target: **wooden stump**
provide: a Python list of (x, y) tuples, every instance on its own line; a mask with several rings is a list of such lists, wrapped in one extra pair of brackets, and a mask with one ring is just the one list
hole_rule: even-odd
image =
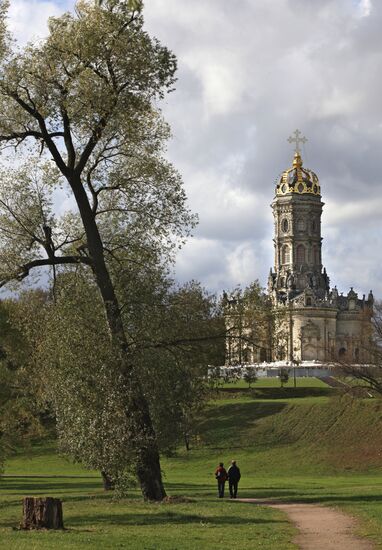
[(35, 529), (64, 529), (63, 520), (62, 503), (60, 499), (49, 497), (25, 497), (23, 500), (23, 518), (19, 528), (28, 530)]

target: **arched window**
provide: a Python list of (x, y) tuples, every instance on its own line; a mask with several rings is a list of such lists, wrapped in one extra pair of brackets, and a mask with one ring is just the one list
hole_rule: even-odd
[(289, 226), (288, 220), (285, 217), (282, 222), (282, 230), (284, 233), (288, 232)]
[(289, 264), (290, 262), (290, 249), (288, 245), (284, 245), (282, 249), (282, 264)]
[(359, 362), (360, 358), (360, 353), (359, 348), (355, 348), (354, 353), (354, 358), (357, 363)]
[(305, 249), (304, 245), (301, 244), (297, 246), (296, 256), (297, 264), (300, 265), (304, 264), (305, 262)]
[(267, 354), (266, 349), (262, 347), (261, 349), (260, 347), (260, 362), (266, 362), (267, 358)]

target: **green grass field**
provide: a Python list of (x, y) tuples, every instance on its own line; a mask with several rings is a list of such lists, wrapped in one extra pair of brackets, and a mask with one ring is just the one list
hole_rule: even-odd
[[(197, 437), (190, 453), (180, 448), (176, 457), (163, 460), (166, 488), (171, 498), (169, 502), (158, 504), (143, 503), (137, 490), (133, 490), (127, 499), (118, 502), (102, 491), (100, 478), (96, 472), (89, 472), (57, 455), (53, 442), (34, 446), (28, 457), (23, 454), (12, 457), (6, 465), (5, 475), (0, 482), (0, 532), (1, 548), (21, 549), (82, 548), (189, 549), (199, 548), (270, 549), (291, 549), (296, 547), (291, 543), (295, 531), (281, 512), (260, 506), (216, 498), (213, 472), (218, 461), (238, 460), (243, 476), (240, 486), (240, 497), (264, 497), (289, 501), (315, 502), (344, 509), (360, 518), (360, 532), (376, 541), (382, 549), (382, 400), (351, 400), (338, 397), (335, 391), (316, 380), (298, 379), (296, 390), (290, 382), (286, 388), (280, 389), (278, 380), (260, 380), (248, 391), (243, 384), (225, 386), (211, 403), (200, 423)], [(62, 532), (23, 532), (16, 530), (21, 517), (21, 497), (28, 496), (55, 496), (63, 499), (66, 530)]]

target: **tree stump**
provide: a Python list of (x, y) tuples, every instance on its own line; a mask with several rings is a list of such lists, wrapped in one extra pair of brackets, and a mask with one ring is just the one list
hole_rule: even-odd
[(28, 530), (37, 529), (64, 529), (63, 520), (62, 503), (60, 499), (49, 497), (25, 497), (23, 500), (23, 517), (19, 528)]

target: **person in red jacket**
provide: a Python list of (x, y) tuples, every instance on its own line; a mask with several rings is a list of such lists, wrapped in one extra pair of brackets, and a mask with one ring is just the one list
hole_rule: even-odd
[(218, 485), (218, 495), (219, 499), (224, 497), (224, 493), (225, 483), (228, 477), (223, 463), (219, 463), (219, 465), (216, 470), (215, 473), (215, 477), (217, 481)]

